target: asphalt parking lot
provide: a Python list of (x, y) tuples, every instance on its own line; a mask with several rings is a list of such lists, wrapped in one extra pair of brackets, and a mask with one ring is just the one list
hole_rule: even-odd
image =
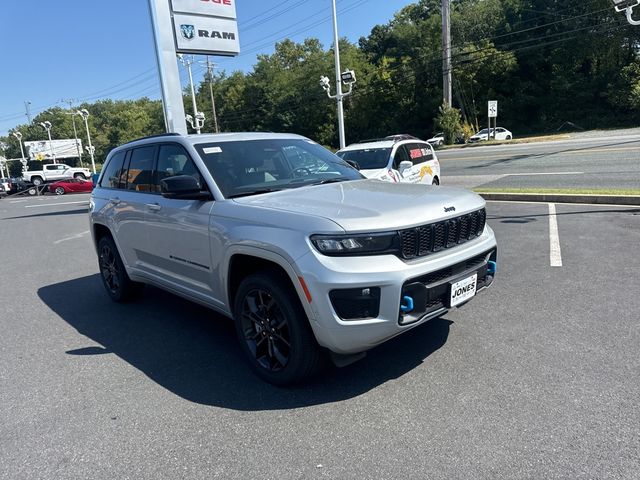
[(640, 478), (640, 209), (609, 206), (488, 203), (488, 220), (499, 240), (498, 276), (493, 286), (463, 307), (372, 350), (365, 359), (344, 369), (332, 369), (305, 385), (283, 390), (260, 382), (245, 365), (230, 322), (203, 308), (150, 287), (140, 301), (126, 305), (113, 305), (102, 288), (88, 230), (87, 195), (0, 200), (1, 337), (0, 355), (0, 479), (351, 478), (615, 478)]

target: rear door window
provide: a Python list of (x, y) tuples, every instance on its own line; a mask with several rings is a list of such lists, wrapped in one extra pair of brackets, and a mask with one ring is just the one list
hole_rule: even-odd
[(407, 146), (411, 160), (414, 165), (417, 165), (428, 161), (433, 160), (433, 152), (430, 146), (426, 144), (408, 144)]
[(127, 190), (139, 192), (150, 193), (154, 191), (153, 174), (153, 170), (157, 148), (155, 145), (137, 148), (132, 151), (127, 174)]

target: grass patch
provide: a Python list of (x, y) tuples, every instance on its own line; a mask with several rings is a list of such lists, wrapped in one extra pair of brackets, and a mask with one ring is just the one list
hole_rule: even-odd
[(604, 188), (600, 189), (580, 188), (521, 188), (499, 187), (479, 187), (474, 189), (475, 192), (480, 193), (501, 193), (534, 194), (552, 194), (597, 195), (618, 195), (623, 196), (636, 195), (640, 195), (640, 189), (608, 189)]

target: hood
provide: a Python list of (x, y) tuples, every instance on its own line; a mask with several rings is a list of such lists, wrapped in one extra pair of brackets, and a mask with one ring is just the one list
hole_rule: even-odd
[[(322, 217), (333, 221), (349, 232), (363, 232), (392, 230), (410, 227), (454, 217), (482, 208), (485, 204), (484, 200), (475, 193), (459, 188), (402, 183), (392, 183), (375, 180), (357, 180), (346, 182), (306, 187), (235, 199), (240, 204)], [(445, 207), (451, 211), (445, 213)]]

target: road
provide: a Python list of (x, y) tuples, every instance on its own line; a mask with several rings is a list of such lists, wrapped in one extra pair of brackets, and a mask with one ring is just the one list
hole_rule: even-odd
[(477, 187), (520, 188), (640, 189), (640, 134), (634, 130), (630, 133), (604, 134), (587, 136), (583, 135), (569, 140), (538, 143), (487, 146), (446, 150), (438, 152), (442, 170), (443, 184), (463, 186), (469, 188)]
[[(364, 360), (342, 370), (332, 369), (305, 385), (283, 390), (258, 381), (244, 364), (230, 322), (201, 307), (150, 287), (138, 302), (119, 306), (109, 301), (98, 276), (96, 257), (88, 234), (87, 195), (0, 200), (0, 263), (2, 267), (0, 372), (0, 479), (213, 479), (411, 478), (422, 479), (605, 478), (634, 479), (640, 470), (640, 330), (638, 321), (640, 280), (640, 209), (557, 205), (555, 217), (547, 204), (488, 203), (488, 220), (499, 239), (499, 272), (494, 286), (463, 307), (372, 350)], [(550, 235), (551, 220), (556, 220), (558, 235)]]

